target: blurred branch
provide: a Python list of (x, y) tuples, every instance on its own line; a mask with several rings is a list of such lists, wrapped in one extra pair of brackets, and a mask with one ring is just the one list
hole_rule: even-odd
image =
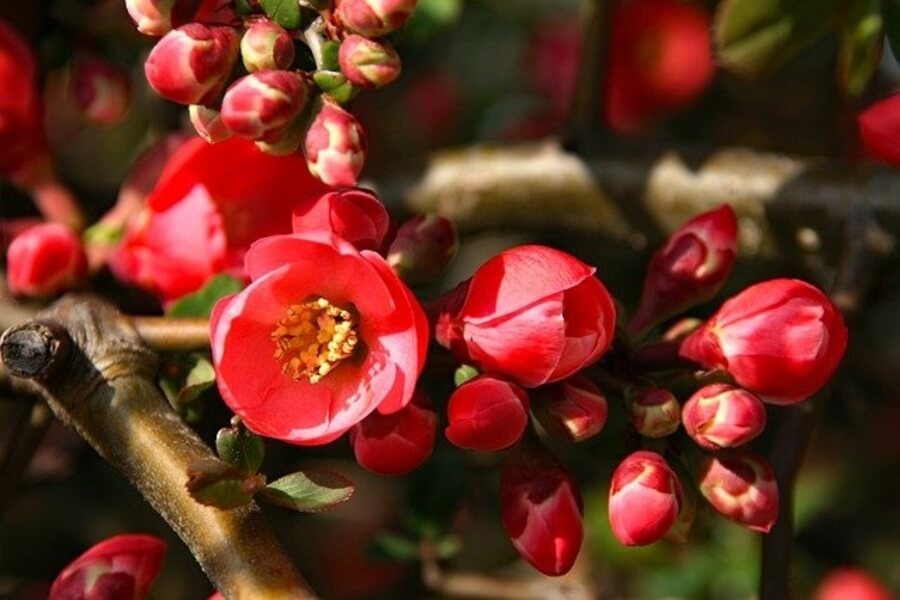
[(23, 410), (19, 416), (11, 434), (7, 445), (0, 457), (0, 515), (17, 491), (23, 475), (49, 426), (52, 420), (52, 414), (49, 408), (43, 401), (31, 398), (29, 403), (24, 403)]
[(587, 0), (586, 4), (588, 8), (584, 30), (581, 41), (581, 52), (576, 90), (565, 127), (564, 135), (566, 147), (585, 156), (589, 156), (598, 150), (600, 136), (604, 129), (602, 108), (608, 56), (611, 4), (614, 0)]
[(210, 340), (209, 321), (204, 318), (181, 318), (136, 316), (130, 318), (133, 326), (143, 342), (153, 349), (160, 352), (203, 350), (209, 348)]
[(103, 458), (117, 468), (144, 496), (187, 545), (218, 590), (230, 600), (253, 600), (315, 597), (280, 546), (255, 503), (229, 512), (198, 504), (186, 490), (188, 468), (202, 461), (218, 460), (194, 432), (176, 416), (155, 384), (157, 358), (143, 343), (128, 319), (98, 299), (74, 296), (64, 298), (30, 321), (7, 330), (0, 341), (0, 357), (11, 374), (29, 381), (34, 391), (44, 397), (57, 417), (73, 426)]

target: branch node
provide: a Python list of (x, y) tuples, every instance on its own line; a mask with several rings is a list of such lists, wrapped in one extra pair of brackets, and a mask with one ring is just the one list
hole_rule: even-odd
[(9, 328), (0, 339), (0, 358), (10, 373), (16, 377), (32, 379), (46, 375), (65, 358), (71, 344), (67, 332), (57, 324), (52, 322), (31, 321), (26, 323)]

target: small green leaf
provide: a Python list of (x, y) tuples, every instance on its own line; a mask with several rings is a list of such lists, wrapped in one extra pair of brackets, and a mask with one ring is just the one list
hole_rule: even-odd
[(170, 404), (186, 422), (196, 422), (203, 416), (203, 404), (199, 401), (201, 393), (215, 384), (215, 370), (207, 355), (199, 353), (170, 355), (165, 358), (161, 370), (159, 384)]
[(872, 76), (881, 58), (883, 34), (883, 22), (879, 0), (854, 0), (850, 6), (840, 31), (840, 50), (838, 64), (839, 81), (849, 95), (856, 96), (862, 93)]
[(315, 469), (311, 469), (291, 474), (274, 481), (260, 491), (261, 497), (273, 504), (301, 512), (315, 512), (332, 508), (348, 500), (354, 492), (354, 486), (352, 482), (342, 475), (330, 471)]
[(186, 485), (190, 494), (197, 502), (225, 510), (230, 510), (250, 503), (255, 493), (265, 485), (265, 477), (261, 475), (249, 475), (236, 467), (215, 459), (210, 459), (193, 464), (188, 473), (188, 481)]
[(454, 374), (454, 384), (458, 387), (480, 374), (479, 370), (473, 366), (464, 364), (457, 368)]
[(415, 540), (398, 534), (385, 532), (379, 535), (373, 540), (367, 551), (372, 557), (377, 559), (394, 562), (415, 562), (420, 560), (420, 544)]
[(328, 41), (322, 44), (321, 55), (322, 53), (322, 68), (325, 70), (338, 71), (340, 70), (339, 61), (339, 56), (340, 44), (334, 41)]
[(239, 292), (243, 287), (243, 283), (236, 278), (226, 275), (217, 275), (207, 281), (203, 288), (192, 294), (182, 297), (167, 310), (166, 315), (172, 317), (209, 317), (213, 307), (220, 298)]
[(262, 438), (249, 431), (236, 417), (232, 426), (220, 429), (216, 437), (216, 448), (219, 455), (223, 460), (239, 468), (246, 473), (257, 473), (263, 461), (265, 447)]
[(462, 10), (462, 0), (420, 0), (417, 5), (405, 28), (406, 35), (414, 41), (426, 41), (443, 28), (450, 25), (458, 19)]
[(301, 13), (299, 0), (260, 0), (259, 3), (265, 14), (278, 24), (287, 29), (295, 29), (300, 26), (301, 18)]
[(104, 246), (112, 246), (121, 241), (124, 236), (125, 230), (124, 225), (120, 224), (114, 225), (106, 224), (101, 221), (94, 224), (83, 232), (82, 238), (85, 243), (90, 244)]
[(216, 376), (214, 367), (210, 361), (203, 354), (191, 354), (189, 357), (190, 364), (184, 385), (179, 392), (177, 400), (181, 403), (191, 402), (197, 398), (201, 392), (215, 384)]
[(841, 7), (841, 0), (724, 0), (716, 10), (713, 27), (714, 43), (718, 60), (728, 70), (744, 76), (754, 76), (774, 70), (789, 60), (814, 40), (832, 30)]
[(319, 88), (340, 104), (344, 104), (355, 98), (359, 90), (349, 82), (343, 74), (339, 71), (316, 71), (313, 75), (313, 79)]

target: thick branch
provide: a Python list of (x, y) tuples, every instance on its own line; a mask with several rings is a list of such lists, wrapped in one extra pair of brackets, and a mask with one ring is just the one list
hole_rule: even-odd
[[(185, 542), (213, 583), (227, 598), (256, 600), (308, 598), (314, 597), (268, 527), (256, 504), (229, 512), (198, 504), (186, 491), (187, 469), (200, 461), (216, 459), (208, 447), (173, 412), (154, 383), (156, 356), (146, 349), (128, 319), (97, 299), (68, 296), (40, 315), (39, 319), (8, 330), (0, 344), (3, 362), (14, 376), (34, 374), (33, 383), (59, 418), (75, 427), (97, 452), (124, 474)], [(33, 343), (48, 339), (44, 352), (33, 349)], [(25, 356), (15, 353), (22, 348), (28, 349)]]

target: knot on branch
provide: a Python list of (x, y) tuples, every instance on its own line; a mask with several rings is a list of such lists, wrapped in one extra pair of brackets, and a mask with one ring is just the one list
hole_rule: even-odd
[(67, 333), (56, 324), (37, 321), (30, 321), (7, 330), (0, 339), (0, 358), (10, 374), (17, 377), (30, 379), (44, 376), (63, 360), (68, 351), (70, 342)]

